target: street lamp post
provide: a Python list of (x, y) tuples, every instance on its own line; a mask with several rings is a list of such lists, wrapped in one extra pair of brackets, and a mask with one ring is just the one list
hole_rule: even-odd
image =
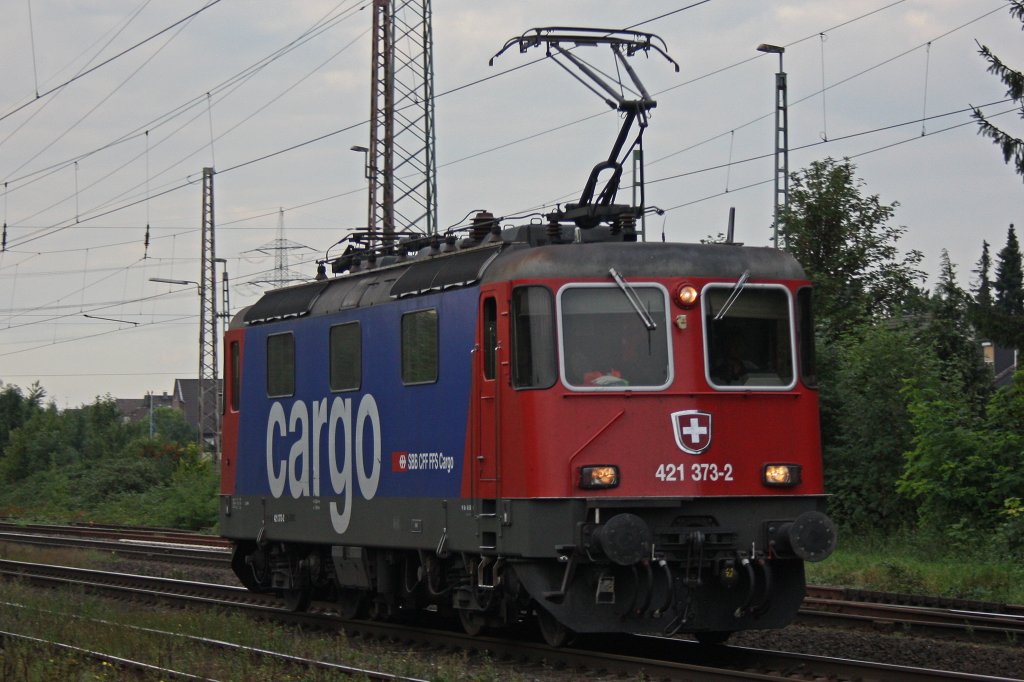
[(367, 228), (369, 233), (370, 245), (374, 244), (375, 222), (376, 183), (375, 176), (375, 172), (370, 163), (370, 150), (368, 147), (359, 145), (352, 145), (349, 150), (356, 152), (361, 152), (364, 156), (364, 177), (368, 182), (368, 195)]
[(767, 44), (761, 44), (756, 49), (761, 52), (779, 54), (779, 70), (776, 76), (775, 129), (775, 166), (774, 189), (773, 232), (773, 247), (779, 248), (779, 221), (780, 211), (785, 209), (788, 205), (788, 188), (789, 184), (788, 169), (788, 121), (787, 98), (787, 78), (783, 66), (784, 47)]

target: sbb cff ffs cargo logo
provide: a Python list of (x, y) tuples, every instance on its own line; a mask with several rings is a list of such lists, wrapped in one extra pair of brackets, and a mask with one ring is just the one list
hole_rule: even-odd
[(712, 430), (712, 414), (696, 410), (685, 410), (672, 413), (671, 417), (676, 443), (679, 448), (689, 454), (698, 455), (704, 452), (711, 444)]

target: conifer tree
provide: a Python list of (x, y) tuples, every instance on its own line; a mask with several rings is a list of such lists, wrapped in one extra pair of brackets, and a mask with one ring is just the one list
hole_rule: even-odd
[(926, 339), (931, 345), (944, 371), (944, 376), (968, 399), (968, 403), (980, 410), (987, 396), (991, 380), (991, 373), (985, 365), (971, 323), (971, 298), (958, 284), (956, 271), (946, 249), (942, 249), (938, 279), (933, 296), (929, 298), (929, 319), (923, 330)]
[[(1014, 316), (1024, 316), (1024, 274), (1022, 270), (1022, 258), (1013, 223), (1008, 230), (1006, 246), (998, 253), (993, 284), (996, 295), (994, 306), (1002, 313)], [(1024, 324), (1024, 317), (1020, 320)]]
[(1019, 349), (1024, 348), (1024, 276), (1021, 252), (1012, 223), (1008, 231), (1006, 246), (996, 255), (995, 277), (987, 294), (983, 296), (983, 284), (987, 277), (987, 242), (978, 268), (984, 273), (976, 294), (974, 309), (974, 322), (980, 333), (1001, 346)]
[(984, 310), (990, 308), (993, 302), (992, 297), (990, 275), (989, 275), (991, 267), (990, 246), (987, 241), (983, 241), (983, 245), (982, 254), (978, 262), (977, 267), (973, 272), (978, 275), (978, 279), (975, 289), (975, 303)]
[[(1013, 163), (1016, 173), (1024, 178), (1024, 141), (1001, 129), (990, 122), (978, 108), (973, 108), (973, 117), (978, 121), (980, 134), (991, 139), (1000, 149), (1007, 164)], [(1005, 94), (1019, 105), (1020, 116), (1024, 118), (1024, 73), (1007, 65), (986, 46), (981, 45), (979, 52), (989, 64), (988, 72), (999, 77), (1007, 89)], [(1024, 0), (1009, 0), (1010, 15), (1024, 24)]]

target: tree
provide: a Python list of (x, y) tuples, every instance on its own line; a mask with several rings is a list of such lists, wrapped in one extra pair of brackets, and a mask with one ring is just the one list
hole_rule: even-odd
[(957, 283), (956, 271), (951, 261), (947, 249), (941, 251), (940, 271), (934, 294), (929, 299), (922, 333), (926, 342), (930, 344), (942, 368), (944, 377), (959, 392), (964, 394), (975, 411), (980, 411), (989, 392), (992, 376), (985, 363), (972, 325), (971, 298)]
[(0, 390), (0, 454), (2, 454), (10, 439), (11, 432), (20, 427), (36, 412), (40, 410), (43, 397), (45, 397), (45, 390), (36, 382), (31, 387), (27, 396), (23, 395), (22, 391), (18, 386), (9, 385)]
[(904, 453), (912, 447), (914, 434), (908, 410), (909, 397), (900, 390), (904, 387), (940, 389), (943, 371), (913, 326), (894, 320), (860, 327), (856, 332), (843, 335), (829, 350), (835, 357), (834, 376), (821, 382), (823, 437), (827, 437), (824, 458), (826, 488), (831, 495), (828, 512), (842, 525), (855, 530), (891, 531), (909, 523), (914, 517), (914, 509), (908, 498), (897, 495), (896, 484), (904, 468)]
[(978, 267), (974, 271), (978, 276), (978, 280), (974, 290), (975, 292), (975, 301), (979, 307), (988, 309), (993, 303), (989, 274), (991, 267), (991, 260), (989, 252), (990, 245), (987, 241), (983, 241), (983, 245), (982, 254), (978, 262)]
[[(1006, 245), (996, 256), (995, 278), (990, 284), (995, 293), (994, 297), (982, 287), (987, 277), (979, 285), (975, 300), (974, 312), (975, 322), (980, 332), (993, 341), (1008, 348), (1024, 349), (1024, 266), (1014, 227), (1011, 223), (1008, 232)], [(979, 268), (983, 266), (987, 276), (987, 265), (988, 245), (985, 241)]]
[(154, 423), (156, 435), (163, 440), (181, 445), (185, 445), (196, 441), (196, 430), (190, 426), (182, 411), (178, 409), (169, 407), (159, 407), (154, 410)]
[(1024, 272), (1022, 272), (1022, 258), (1013, 223), (1008, 230), (1006, 246), (998, 253), (993, 286), (996, 293), (994, 305), (1002, 313), (1013, 316), (1024, 316)]
[(1024, 376), (1018, 375), (1017, 381), (993, 394), (983, 415), (974, 414), (965, 404), (964, 396), (955, 392), (921, 388), (904, 391), (909, 396), (915, 434), (912, 448), (907, 451), (905, 471), (897, 487), (900, 493), (917, 503), (919, 526), (960, 542), (991, 544), (991, 531), (1002, 525), (1004, 539), (1016, 544), (1024, 540), (1020, 527), (1007, 522), (1006, 510), (1020, 507), (1020, 491), (1024, 489)]
[(47, 469), (53, 462), (66, 459), (71, 455), (62, 417), (58, 412), (55, 404), (51, 402), (46, 409), (37, 410), (21, 426), (10, 433), (10, 440), (0, 460), (0, 480), (7, 482), (18, 482), (37, 471)]
[[(973, 108), (973, 117), (978, 121), (980, 134), (991, 139), (1000, 149), (1007, 164), (1013, 162), (1016, 173), (1024, 178), (1024, 141), (1004, 131), (991, 123), (978, 108)], [(1008, 66), (986, 46), (980, 45), (979, 53), (989, 63), (988, 72), (999, 77), (1007, 88), (1006, 95), (1020, 105), (1020, 116), (1024, 118), (1024, 73)], [(1024, 0), (1009, 0), (1009, 13), (1024, 24)]]
[(866, 184), (855, 176), (855, 167), (849, 159), (839, 161), (827, 157), (792, 175), (789, 205), (780, 217), (784, 245), (804, 267), (816, 287), (815, 302), (816, 312), (826, 339), (834, 339), (862, 322), (891, 316), (909, 299), (918, 295), (917, 285), (924, 281), (924, 273), (917, 268), (923, 257), (917, 250), (901, 254), (895, 244), (905, 232), (905, 227), (890, 225), (897, 203), (883, 204), (877, 194), (866, 196), (861, 192)]

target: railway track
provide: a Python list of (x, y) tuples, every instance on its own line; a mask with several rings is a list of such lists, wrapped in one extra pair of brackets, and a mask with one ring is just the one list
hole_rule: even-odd
[(70, 586), (123, 599), (248, 610), (261, 617), (323, 629), (345, 629), (347, 634), (434, 649), (484, 651), (497, 659), (538, 662), (574, 670), (681, 680), (754, 680), (811, 679), (850, 680), (872, 679), (893, 680), (1002, 680), (1006, 678), (910, 668), (860, 661), (852, 661), (731, 646), (707, 647), (679, 639), (655, 637), (624, 637), (589, 640), (585, 647), (554, 649), (535, 642), (520, 639), (473, 637), (432, 626), (339, 620), (327, 604), (315, 604), (311, 613), (295, 614), (282, 610), (280, 600), (270, 595), (256, 595), (237, 587), (22, 562), (0, 561), (0, 575), (48, 587)]
[[(799, 623), (834, 628), (859, 628), (885, 632), (900, 632), (921, 636), (953, 638), (959, 640), (1019, 644), (1024, 645), (1024, 607), (983, 602), (810, 585), (798, 618)], [(0, 523), (0, 541), (46, 547), (72, 547), (113, 553), (126, 558), (226, 568), (230, 565), (229, 545), (224, 539), (213, 536), (162, 529), (147, 529), (110, 526), (55, 526)]]
[(829, 627), (860, 626), (877, 630), (908, 633), (923, 636), (1024, 645), (1024, 607), (966, 600), (944, 599), (816, 586), (809, 586), (798, 619), (805, 624), (821, 624)]
[[(303, 670), (342, 674), (372, 681), (403, 682), (427, 682), (419, 678), (407, 677), (334, 662), (318, 660), (263, 648), (253, 647), (215, 639), (150, 628), (145, 628), (78, 616), (70, 616), (74, 620), (86, 621), (88, 625), (109, 627), (138, 634), (154, 635), (167, 640), (181, 640), (193, 651), (200, 648), (210, 650), (214, 655), (226, 652), (256, 656)], [(120, 670), (156, 674), (161, 678), (204, 680), (211, 679), (182, 670), (174, 669), (61, 642), (4, 631), (0, 631), (0, 640), (20, 642), (54, 651), (70, 653), (112, 666)]]
[(85, 524), (54, 525), (38, 524), (26, 524), (0, 521), (0, 532), (12, 534), (36, 534), (42, 536), (47, 536), (97, 540), (109, 540), (119, 542), (142, 542), (175, 546), (195, 547), (213, 550), (219, 549), (225, 551), (230, 548), (230, 543), (225, 539), (217, 536), (170, 529), (129, 527), (125, 526)]

